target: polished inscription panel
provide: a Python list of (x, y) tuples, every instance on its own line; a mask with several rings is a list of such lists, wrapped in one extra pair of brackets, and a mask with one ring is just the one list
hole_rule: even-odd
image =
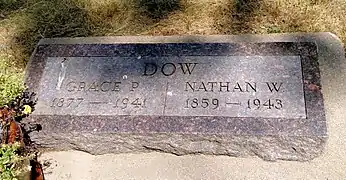
[(175, 116), (210, 116), (243, 117), (286, 118), (306, 118), (306, 112), (303, 85), (301, 60), (299, 56), (189, 56), (143, 57), (48, 57), (44, 72), (42, 76), (36, 114), (47, 115), (140, 115)]

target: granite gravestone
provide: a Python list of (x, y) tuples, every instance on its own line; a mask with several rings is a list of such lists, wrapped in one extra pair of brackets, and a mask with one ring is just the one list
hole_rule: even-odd
[(278, 159), (303, 161), (312, 159), (321, 153), (326, 140), (326, 124), (320, 78), (317, 47), (314, 42), (278, 42), (256, 43), (227, 41), (227, 35), (210, 40), (199, 37), (126, 37), (60, 39), (45, 39), (40, 42), (32, 57), (27, 70), (26, 82), (30, 89), (38, 93), (38, 102), (35, 111), (30, 120), (39, 123), (43, 126), (43, 131), (34, 135), (35, 140), (43, 147), (58, 150), (76, 149), (94, 154), (160, 151), (179, 155), (200, 153), (205, 154), (240, 156), (256, 155), (267, 160), (274, 160)]

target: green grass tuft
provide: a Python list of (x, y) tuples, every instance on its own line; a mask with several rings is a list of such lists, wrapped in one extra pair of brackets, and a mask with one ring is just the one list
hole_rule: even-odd
[(18, 155), (17, 153), (20, 148), (19, 142), (14, 144), (9, 145), (5, 144), (2, 144), (0, 148), (0, 179), (3, 180), (16, 180), (21, 176), (23, 176), (23, 173), (28, 172), (29, 170), (26, 165), (30, 165), (23, 163), (26, 161), (28, 164), (28, 159), (32, 158), (28, 155), (27, 157)]
[(23, 72), (14, 72), (10, 65), (9, 64), (4, 58), (0, 56), (0, 107), (6, 104), (18, 95), (24, 90), (23, 81)]

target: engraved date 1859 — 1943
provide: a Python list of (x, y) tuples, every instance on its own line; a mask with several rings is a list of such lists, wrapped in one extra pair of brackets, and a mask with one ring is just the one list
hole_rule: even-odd
[(202, 108), (207, 109), (205, 108), (213, 109), (217, 109), (223, 106), (229, 108), (227, 107), (236, 106), (242, 106), (243, 104), (247, 104), (246, 108), (249, 109), (255, 110), (266, 109), (273, 109), (279, 110), (283, 108), (283, 103), (281, 99), (269, 99), (261, 100), (257, 98), (253, 99), (249, 99), (245, 102), (247, 103), (237, 102), (238, 101), (233, 102), (226, 100), (223, 102), (218, 99), (220, 98), (189, 98), (185, 100), (185, 103), (184, 108), (189, 108), (193, 109), (198, 108)]

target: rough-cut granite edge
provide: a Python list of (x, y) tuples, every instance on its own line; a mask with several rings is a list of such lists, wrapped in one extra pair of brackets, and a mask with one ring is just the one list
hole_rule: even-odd
[[(326, 136), (311, 137), (301, 136), (250, 136), (222, 135), (218, 136), (214, 135), (188, 135), (184, 134), (184, 138), (181, 134), (154, 134), (144, 136), (126, 133), (120, 134), (109, 134), (107, 140), (104, 135), (94, 134), (78, 134), (68, 133), (49, 135), (40, 132), (34, 133), (32, 137), (34, 141), (38, 139), (44, 143), (39, 144), (47, 150), (47, 146), (60, 147), (49, 150), (66, 150), (73, 149), (88, 152), (93, 154), (147, 152), (155, 151), (179, 155), (190, 154), (210, 154), (236, 156), (236, 157), (257, 156), (266, 160), (272, 161), (277, 160), (290, 160), (305, 161), (310, 160), (320, 155), (323, 151), (327, 140)], [(150, 39), (152, 43), (170, 41), (174, 39), (179, 42), (248, 42), (316, 42), (318, 46), (319, 58), (320, 68), (321, 66), (322, 85), (329, 82), (324, 82), (323, 77), (327, 67), (333, 66), (337, 67), (339, 61), (345, 61), (345, 54), (340, 39), (335, 35), (331, 33), (295, 33), (291, 34), (252, 35), (232, 36), (192, 36), (154, 37), (155, 40)], [(93, 42), (97, 39), (100, 41), (107, 40), (111, 43), (115, 41), (124, 43), (129, 41), (127, 37), (98, 37), (94, 38), (87, 38), (87, 41), (76, 38), (52, 39), (44, 39), (39, 44), (69, 44)], [(148, 42), (149, 37), (135, 37), (130, 40)], [(199, 151), (191, 152), (194, 148), (198, 148), (202, 146), (214, 148), (205, 148), (203, 152)], [(100, 137), (103, 142), (108, 142), (106, 147), (103, 143), (98, 143)], [(328, 122), (329, 115), (327, 108), (326, 117)], [(304, 148), (306, 143), (310, 144), (308, 149)], [(60, 143), (62, 139), (66, 143)], [(89, 150), (94, 148), (94, 152)], [(273, 151), (278, 152), (273, 155)], [(270, 144), (265, 142), (271, 142)]]
[(39, 138), (42, 146), (51, 147), (45, 150), (63, 151), (64, 150), (76, 150), (86, 152), (94, 155), (98, 155), (110, 153), (145, 153), (154, 151), (158, 152), (169, 153), (177, 155), (199, 154), (210, 155), (222, 155), (240, 157), (257, 156), (268, 161), (284, 160), (303, 161), (307, 161), (319, 156), (322, 152), (326, 141), (326, 137), (268, 136), (246, 136), (224, 135), (209, 135), (177, 134), (149, 133), (144, 135), (127, 133), (118, 134), (112, 133), (107, 134), (91, 133), (55, 133), (50, 135), (40, 134), (34, 138)]

